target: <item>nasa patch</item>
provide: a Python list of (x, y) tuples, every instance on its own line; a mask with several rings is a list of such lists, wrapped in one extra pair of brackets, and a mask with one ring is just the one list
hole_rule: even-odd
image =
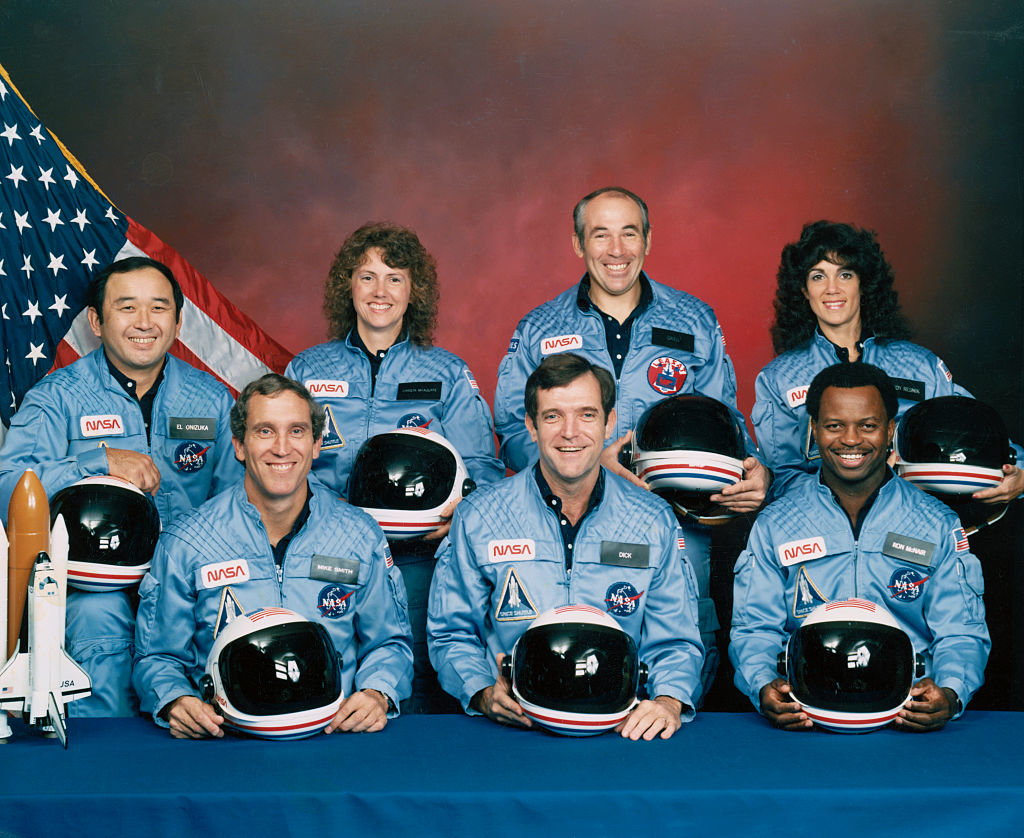
[(687, 377), (687, 368), (682, 362), (669, 356), (663, 356), (653, 360), (649, 366), (647, 376), (650, 386), (657, 392), (666, 396), (674, 395), (680, 392)]
[(404, 429), (420, 427), (424, 428), (428, 428), (432, 419), (429, 420), (420, 413), (413, 412), (406, 414), (400, 418), (396, 428), (400, 429)]
[(623, 581), (612, 584), (608, 589), (605, 596), (606, 608), (608, 612), (620, 617), (627, 617), (635, 613), (639, 606), (639, 601), (644, 592), (639, 592), (631, 583)]
[(246, 582), (250, 579), (250, 575), (246, 559), (234, 559), (227, 561), (205, 565), (200, 568), (200, 583), (204, 589), (210, 589), (236, 583)]
[(514, 337), (510, 341), (507, 352), (509, 354), (514, 354), (518, 350), (520, 342), (519, 338)]
[(809, 384), (796, 387), (791, 389), (786, 392), (786, 400), (789, 407), (794, 408), (799, 407), (805, 404), (807, 393), (809, 388)]
[(102, 436), (125, 436), (125, 429), (122, 417), (116, 414), (107, 414), (105, 415), (88, 415), (80, 417), (80, 429), (82, 436), (86, 438)]
[(921, 596), (924, 582), (930, 577), (915, 568), (909, 568), (903, 567), (893, 572), (888, 587), (892, 598), (902, 602), (913, 602)]
[(324, 587), (319, 593), (316, 607), (323, 618), (340, 618), (349, 610), (349, 598), (355, 593), (355, 589), (347, 592), (339, 585), (332, 584)]
[(177, 471), (181, 473), (191, 474), (199, 471), (205, 466), (210, 445), (192, 441), (178, 444), (173, 455), (172, 464)]

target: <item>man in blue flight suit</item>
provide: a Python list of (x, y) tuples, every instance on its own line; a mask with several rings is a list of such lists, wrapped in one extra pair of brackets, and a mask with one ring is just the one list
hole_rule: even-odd
[(817, 605), (854, 596), (888, 608), (926, 661), (926, 676), (912, 688), (911, 697), (894, 723), (900, 728), (917, 731), (935, 730), (959, 715), (983, 680), (990, 644), (985, 619), (982, 572), (956, 515), (944, 504), (893, 474), (886, 461), (899, 403), (894, 385), (884, 371), (860, 361), (830, 366), (814, 377), (805, 401), (821, 457), (821, 472), (796, 476), (783, 496), (761, 511), (736, 566), (730, 657), (735, 667), (735, 684), (775, 726), (790, 730), (810, 729), (812, 722), (791, 695), (790, 685), (776, 674), (776, 660), (788, 637)]
[[(144, 710), (167, 725), (175, 738), (222, 737), (223, 717), (201, 700), (195, 686), (203, 672), (218, 627), (226, 621), (226, 608), (284, 607), (325, 625), (343, 661), (342, 680), (345, 699), (326, 731), (381, 731), (411, 689), (412, 653), (404, 587), (381, 530), (370, 516), (344, 502), (319, 482), (307, 480), (313, 460), (319, 453), (326, 414), (299, 382), (271, 373), (245, 386), (231, 414), (234, 452), (245, 468), (245, 479), (177, 521), (162, 532), (150, 572), (141, 583), (137, 638), (138, 656), (132, 678)], [(231, 566), (232, 575), (213, 572)]]
[[(523, 395), (524, 382), (543, 357), (569, 350), (614, 371), (617, 389), (614, 441), (607, 446), (601, 463), (609, 470), (644, 487), (618, 460), (643, 410), (662, 399), (679, 394), (696, 393), (723, 401), (746, 424), (736, 408), (736, 381), (720, 326), (711, 307), (694, 296), (651, 280), (642, 270), (652, 239), (646, 203), (634, 193), (618, 187), (605, 187), (583, 197), (574, 208), (572, 247), (588, 269), (579, 283), (526, 315), (519, 323), (499, 368), (495, 401), (495, 423), (502, 459), (514, 472), (523, 470), (538, 458), (537, 448), (526, 428)], [(710, 595), (710, 529), (687, 520), (682, 525), (700, 596), (699, 615), (702, 640), (707, 652), (702, 693), (710, 686), (719, 661), (714, 637), (719, 624)], [(755, 456), (756, 447), (748, 434), (745, 479), (711, 498), (736, 512), (753, 512), (763, 504), (771, 474)]]
[(427, 624), (431, 660), (443, 687), (471, 713), (479, 713), (501, 723), (529, 727), (531, 723), (513, 697), (508, 679), (498, 675), (500, 662), (533, 619), (552, 607), (570, 604), (591, 605), (611, 613), (637, 644), (641, 659), (649, 665), (649, 695), (617, 729), (629, 739), (668, 738), (693, 716), (699, 693), (703, 651), (698, 631), (695, 584), (677, 522), (666, 502), (601, 467), (603, 446), (615, 427), (615, 386), (609, 372), (572, 353), (547, 357), (526, 381), (526, 426), (538, 450), (539, 462), (510, 478), (475, 491), (457, 507), (448, 539), (442, 544), (431, 588)]
[[(182, 291), (170, 268), (147, 257), (129, 257), (112, 263), (92, 280), (87, 295), (89, 324), (103, 345), (78, 361), (43, 378), (26, 395), (12, 422), (0, 453), (0, 508), (4, 517), (16, 483), (26, 468), (35, 470), (49, 496), (86, 476), (107, 475), (123, 478), (153, 496), (163, 525), (242, 477), (230, 443), (229, 412), (233, 401), (227, 388), (212, 377), (167, 354), (181, 330)], [(137, 714), (138, 702), (129, 685), (135, 617), (133, 604), (127, 592), (88, 593), (71, 589), (67, 601), (67, 650), (92, 678), (92, 697), (69, 705), (72, 715), (121, 716)]]

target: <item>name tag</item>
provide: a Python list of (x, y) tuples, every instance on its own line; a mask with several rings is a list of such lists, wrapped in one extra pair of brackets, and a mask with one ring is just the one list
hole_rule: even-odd
[(887, 534), (883, 554), (902, 561), (906, 561), (923, 566), (930, 566), (935, 544), (891, 532)]
[(669, 348), (678, 349), (689, 352), (694, 352), (695, 340), (693, 335), (686, 333), (654, 327), (651, 332), (651, 341), (653, 345)]
[(206, 565), (200, 569), (200, 577), (202, 586), (207, 589), (221, 587), (233, 583), (238, 583), (248, 581), (250, 577), (247, 561), (243, 559), (235, 559), (229, 561)]
[(80, 431), (85, 438), (114, 435), (122, 436), (126, 433), (121, 415), (110, 414), (106, 415), (92, 415), (80, 417)]
[(912, 401), (923, 401), (925, 398), (925, 385), (923, 382), (909, 379), (890, 377), (899, 398)]
[(311, 560), (309, 578), (343, 584), (353, 585), (358, 582), (360, 562), (355, 559), (345, 559), (314, 555)]
[(601, 564), (624, 567), (645, 569), (649, 567), (649, 545), (602, 541), (600, 557)]
[(399, 383), (397, 393), (397, 400), (440, 400), (442, 393), (442, 382), (438, 381), (428, 381), (426, 382), (407, 382)]
[(169, 438), (213, 440), (216, 436), (216, 418), (202, 417), (169, 417)]

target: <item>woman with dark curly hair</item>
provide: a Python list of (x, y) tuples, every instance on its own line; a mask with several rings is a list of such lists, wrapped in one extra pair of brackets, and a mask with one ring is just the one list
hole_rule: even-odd
[[(326, 282), (324, 311), (328, 321), (330, 341), (300, 352), (289, 365), (285, 374), (306, 384), (327, 410), (327, 425), (313, 469), (319, 479), (340, 495), (345, 495), (355, 456), (364, 441), (377, 434), (408, 427), (428, 427), (445, 437), (460, 453), (473, 480), (479, 485), (501, 479), (506, 471), (495, 456), (492, 416), (467, 365), (457, 356), (432, 345), (439, 295), (435, 261), (412, 230), (383, 223), (368, 223), (347, 237), (331, 266)], [(425, 635), (426, 601), (432, 574), (434, 546), (447, 532), (454, 504), (443, 512), (447, 521), (422, 540), (395, 542), (391, 548), (405, 582), (413, 631), (415, 667), (412, 699), (402, 707), (407, 712), (458, 712), (458, 704), (441, 690), (427, 658)]]
[[(836, 363), (861, 360), (882, 368), (892, 379), (900, 396), (899, 415), (918, 401), (946, 395), (971, 395), (956, 383), (942, 361), (930, 351), (907, 340), (911, 330), (900, 309), (892, 271), (873, 231), (824, 220), (805, 225), (798, 241), (784, 246), (779, 266), (771, 336), (777, 357), (761, 370), (755, 382), (755, 404), (752, 413), (758, 444), (775, 473), (774, 494), (780, 493), (796, 473), (817, 471), (819, 455), (813, 440), (804, 403), (809, 384), (818, 372)], [(976, 498), (992, 503), (1006, 503), (1024, 490), (1024, 472), (1007, 464), (1002, 485), (976, 494)]]

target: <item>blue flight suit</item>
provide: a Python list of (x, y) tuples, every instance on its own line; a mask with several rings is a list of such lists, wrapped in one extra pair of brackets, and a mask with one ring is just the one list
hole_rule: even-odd
[[(724, 336), (712, 308), (698, 298), (652, 280), (644, 272), (638, 281), (650, 288), (650, 302), (636, 315), (629, 338), (629, 349), (617, 379), (615, 440), (635, 427), (642, 413), (650, 406), (672, 395), (696, 393), (720, 400), (734, 412), (744, 429), (748, 455), (760, 457), (736, 404), (736, 381), (732, 362), (726, 352)], [(575, 353), (613, 373), (616, 366), (609, 354), (607, 333), (601, 313), (589, 302), (587, 275), (581, 282), (528, 313), (519, 323), (499, 367), (495, 403), (495, 418), (502, 460), (514, 471), (521, 471), (538, 459), (537, 448), (525, 427), (525, 381), (546, 355), (562, 352)], [(718, 662), (715, 634), (719, 624), (710, 592), (710, 528), (686, 520), (682, 525), (699, 595), (699, 622), (706, 655), (703, 685), (705, 693), (712, 683)]]
[[(14, 417), (0, 453), (0, 508), (5, 519), (10, 497), (25, 468), (33, 468), (50, 497), (83, 477), (109, 474), (105, 446), (149, 454), (161, 473), (160, 486), (154, 498), (163, 525), (240, 479), (243, 472), (232, 448), (229, 415), (234, 400), (226, 387), (211, 376), (168, 354), (152, 409), (149, 441), (138, 401), (130, 395), (111, 374), (102, 346), (74, 363), (45, 376), (27, 394)], [(73, 716), (136, 716), (139, 704), (130, 686), (135, 616), (127, 591), (85, 592), (68, 590), (66, 635), (68, 653), (86, 670), (92, 681), (92, 697), (68, 705)]]
[[(438, 347), (421, 347), (405, 336), (388, 349), (373, 382), (370, 362), (364, 351), (353, 343), (351, 337), (314, 346), (294, 357), (285, 374), (303, 383), (328, 411), (327, 432), (312, 470), (318, 479), (344, 497), (355, 457), (362, 443), (371, 436), (404, 427), (427, 427), (445, 437), (459, 452), (473, 480), (480, 486), (504, 478), (505, 468), (495, 456), (491, 412), (464, 360)], [(405, 712), (439, 712), (457, 710), (439, 688), (426, 655), (426, 613), (436, 542), (413, 541), (393, 543), (394, 557), (406, 581), (416, 663), (412, 698), (405, 708)]]
[[(410, 692), (412, 657), (404, 588), (400, 576), (392, 567), (386, 540), (373, 519), (312, 480), (309, 517), (288, 544), (281, 567), (277, 566), (259, 511), (249, 501), (242, 482), (167, 527), (161, 535), (150, 571), (141, 583), (133, 680), (143, 711), (155, 715), (178, 697), (198, 694), (195, 685), (204, 673), (227, 583), (245, 612), (264, 607), (284, 607), (325, 625), (343, 661), (342, 679), (345, 696), (359, 689), (375, 689), (387, 695), (395, 706)], [(246, 564), (242, 582), (211, 583), (202, 571), (209, 566), (242, 560)], [(341, 581), (321, 569), (325, 558), (329, 564), (358, 568), (355, 582)]]
[(947, 506), (891, 473), (864, 517), (857, 538), (846, 513), (817, 474), (794, 476), (785, 494), (766, 507), (757, 517), (746, 548), (736, 562), (730, 658), (734, 665), (736, 686), (759, 708), (759, 691), (777, 677), (776, 660), (790, 635), (817, 605), (856, 596), (883, 606), (893, 614), (926, 662), (926, 674), (939, 686), (954, 689), (964, 706), (982, 683), (990, 646), (983, 601), (984, 585), (980, 563), (971, 552), (957, 516)]
[[(430, 656), (443, 687), (468, 710), (473, 695), (497, 681), (496, 654), (511, 652), (516, 640), (537, 616), (550, 608), (571, 604), (590, 605), (609, 612), (636, 642), (641, 660), (649, 666), (648, 695), (668, 695), (684, 703), (684, 721), (692, 719), (699, 696), (703, 651), (697, 626), (697, 604), (695, 584), (675, 517), (664, 501), (605, 470), (603, 497), (581, 521), (575, 539), (571, 571), (567, 570), (559, 517), (543, 500), (532, 468), (514, 476), (469, 495), (456, 510), (451, 531), (441, 547), (431, 589), (428, 622)], [(633, 554), (646, 553), (646, 562), (616, 564), (617, 549), (625, 547)]]

